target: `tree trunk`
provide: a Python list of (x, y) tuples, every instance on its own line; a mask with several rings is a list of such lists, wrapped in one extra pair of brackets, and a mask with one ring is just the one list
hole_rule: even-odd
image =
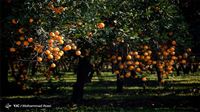
[(81, 102), (83, 99), (84, 90), (84, 86), (86, 82), (88, 79), (88, 75), (91, 71), (92, 72), (93, 69), (91, 64), (90, 63), (89, 57), (83, 57), (85, 58), (80, 58), (79, 61), (77, 69), (77, 78), (76, 82), (73, 87), (73, 90), (72, 99), (71, 99), (73, 103), (81, 103)]
[[(8, 56), (7, 58), (6, 54), (2, 55), (1, 59), (2, 57), (0, 65), (1, 69), (0, 80), (0, 86), (1, 90), (0, 91), (3, 93), (0, 93), (0, 95), (5, 96), (8, 90), (8, 68), (9, 70), (8, 63)], [(3, 52), (2, 50), (1, 52)]]
[(161, 71), (160, 71), (158, 67), (156, 67), (156, 71), (158, 80), (159, 86), (161, 85), (162, 77)]
[(123, 78), (122, 80), (118, 74), (117, 77), (117, 92), (120, 92), (118, 93), (123, 92)]

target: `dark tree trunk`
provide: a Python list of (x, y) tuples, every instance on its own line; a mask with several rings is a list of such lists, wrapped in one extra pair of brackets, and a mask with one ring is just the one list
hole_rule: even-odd
[(198, 64), (194, 63), (196, 64), (193, 63), (191, 69), (192, 73), (194, 73), (198, 71)]
[(74, 83), (73, 90), (72, 99), (71, 99), (73, 103), (81, 103), (82, 99), (83, 101), (84, 87), (85, 83), (87, 82), (89, 73), (91, 73), (93, 70), (91, 63), (90, 65), (90, 61), (89, 57), (83, 57), (85, 58), (80, 58), (79, 61), (77, 69), (77, 79), (75, 85)]
[(176, 73), (177, 76), (180, 76), (181, 66), (179, 64), (175, 64), (174, 66)]
[(8, 89), (8, 68), (9, 70), (8, 63), (8, 57), (6, 56), (5, 51), (0, 51), (5, 53), (4, 54), (5, 55), (2, 55), (1, 59), (2, 57), (0, 65), (1, 69), (0, 80), (0, 86), (1, 90), (0, 91), (2, 92), (1, 95), (4, 96), (5, 96), (8, 90), (7, 87)]
[(35, 76), (36, 70), (37, 72), (36, 62), (33, 62), (32, 64), (32, 68), (31, 72), (32, 76)]
[(123, 92), (123, 79), (120, 78), (118, 74), (117, 79), (117, 92), (120, 92), (118, 93)]
[(156, 71), (158, 80), (159, 86), (160, 84), (161, 86), (162, 76), (161, 72), (158, 67), (156, 67)]

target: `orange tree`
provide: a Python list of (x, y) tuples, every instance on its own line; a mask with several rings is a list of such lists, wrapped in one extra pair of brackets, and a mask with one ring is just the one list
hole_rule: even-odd
[[(17, 83), (20, 85), (23, 90), (26, 90), (29, 85), (30, 79), (34, 79), (34, 75), (38, 70), (42, 71), (49, 81), (52, 77), (59, 78), (59, 69), (68, 68), (71, 64), (75, 64), (76, 60), (85, 57), (89, 54), (89, 61), (95, 62), (100, 63), (108, 62), (112, 63), (112, 69), (114, 74), (117, 75), (118, 90), (121, 91), (124, 77), (130, 77), (135, 71), (137, 75), (133, 77), (139, 77), (146, 81), (144, 73), (148, 71), (151, 68), (155, 68), (157, 72), (159, 83), (163, 82), (162, 77), (167, 75), (173, 73), (173, 66), (177, 61), (177, 54), (184, 52), (185, 49), (191, 46), (191, 41), (186, 24), (178, 8), (171, 1), (161, 0), (137, 0), (133, 1), (127, 0), (122, 1), (118, 0), (93, 0), (89, 1), (69, 0), (47, 0), (43, 1), (37, 0), (27, 0), (24, 2), (16, 2), (12, 1), (9, 3), (12, 7), (11, 12), (6, 18), (5, 22), (3, 23), (6, 27), (4, 31), (4, 37), (9, 43), (9, 47), (10, 65)], [(181, 63), (186, 63), (185, 60), (180, 59)], [(18, 73), (14, 73), (14, 69), (18, 69)], [(35, 92), (40, 94), (40, 89)]]

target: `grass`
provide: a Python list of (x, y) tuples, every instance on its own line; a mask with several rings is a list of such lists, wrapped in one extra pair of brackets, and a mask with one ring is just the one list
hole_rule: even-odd
[(62, 108), (46, 109), (37, 109), (21, 110), (15, 110), (12, 112), (192, 112), (193, 110), (194, 109), (186, 108), (185, 109), (183, 108), (176, 109), (170, 108), (145, 108), (141, 107), (135, 108), (129, 108), (113, 107), (91, 107), (81, 106), (76, 109), (71, 109), (64, 107), (66, 108)]
[[(84, 89), (84, 100), (81, 105), (74, 110), (68, 106), (72, 92), (72, 86), (76, 80), (75, 75), (69, 72), (62, 77), (60, 81), (52, 80), (54, 81), (50, 84), (56, 87), (54, 90), (49, 90), (39, 95), (15, 95), (3, 97), (4, 102), (24, 104), (51, 104), (53, 108), (34, 108), (28, 109), (18, 108), (11, 108), (12, 112), (66, 112), (70, 111), (83, 112), (116, 112), (169, 112), (184, 112), (199, 111), (199, 106), (198, 104), (200, 100), (199, 96), (200, 94), (200, 73), (186, 75), (176, 76), (177, 77), (171, 76), (165, 80), (165, 84), (162, 86), (157, 86), (156, 75), (147, 75), (148, 80), (146, 84), (147, 86), (145, 90), (138, 84), (131, 83), (134, 80), (129, 80), (125, 83), (124, 92), (122, 93), (116, 93), (116, 76), (108, 72), (104, 72), (100, 78), (95, 75), (94, 76), (91, 83), (87, 83)], [(38, 76), (38, 78), (42, 80), (41, 83), (44, 87), (50, 86), (48, 82), (43, 80), (43, 77)], [(196, 103), (193, 101), (199, 101)]]

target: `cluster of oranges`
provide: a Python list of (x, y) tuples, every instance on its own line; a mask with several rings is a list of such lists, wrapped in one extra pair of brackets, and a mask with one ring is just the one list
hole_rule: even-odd
[(159, 47), (159, 51), (157, 52), (158, 58), (158, 60), (156, 64), (157, 67), (161, 73), (162, 76), (165, 77), (172, 73), (173, 73), (173, 68), (174, 70), (173, 66), (175, 63), (177, 59), (175, 51), (176, 47), (176, 41), (172, 41), (171, 44), (171, 46), (164, 45), (160, 45)]
[[(17, 32), (20, 36), (16, 38), (15, 43), (15, 45), (19, 46), (17, 47), (21, 46), (28, 47), (32, 42), (33, 44), (33, 38), (31, 37), (29, 37), (25, 34), (26, 28), (22, 27), (21, 26), (18, 30), (17, 28)], [(11, 21), (11, 24), (16, 25), (19, 23), (19, 20), (15, 18), (14, 17)], [(11, 47), (10, 50), (10, 52), (16, 52), (16, 47)], [(33, 18), (29, 18), (29, 24), (31, 24), (35, 21), (34, 20)]]
[[(170, 46), (170, 44), (159, 45), (159, 47), (157, 51), (155, 52), (157, 58), (153, 57), (152, 48), (151, 50), (150, 46), (146, 45), (141, 46), (141, 49), (140, 49), (136, 51), (133, 50), (129, 52), (126, 56), (122, 56), (114, 55), (111, 56), (111, 60), (114, 66), (113, 65), (114, 70), (114, 74), (120, 75), (121, 78), (128, 77), (132, 76), (131, 75), (131, 71), (135, 71), (136, 73), (141, 74), (145, 71), (151, 70), (150, 69), (150, 67), (157, 67), (161, 73), (161, 74), (163, 77), (167, 77), (168, 75), (173, 73), (174, 68), (173, 65), (178, 62), (179, 63), (186, 64), (187, 53), (184, 53), (183, 56), (176, 56), (175, 49), (176, 51), (176, 41), (172, 41)], [(191, 52), (191, 49), (189, 48), (185, 51), (190, 52)]]
[(144, 65), (146, 62), (146, 66), (147, 65), (152, 63), (151, 57), (152, 51), (151, 51), (149, 46), (145, 45), (143, 47), (142, 45), (142, 50), (140, 51), (135, 51), (133, 50), (129, 52), (126, 56), (121, 56), (113, 55), (111, 58), (111, 60), (114, 65), (114, 73), (118, 75), (122, 78), (126, 77), (127, 78), (131, 76), (131, 71), (133, 71), (133, 70), (138, 73), (141, 74), (142, 74), (142, 70), (145, 70), (145, 65)]
[[(35, 48), (36, 51), (40, 53), (44, 53), (46, 58), (48, 59), (46, 60), (53, 60), (53, 62), (55, 62), (61, 59), (61, 58), (64, 54), (66, 52), (72, 50), (76, 50), (75, 54), (78, 56), (82, 55), (81, 54), (80, 50), (77, 50), (77, 46), (71, 41), (67, 43), (64, 41), (64, 37), (60, 35), (60, 32), (58, 31), (54, 31), (56, 32), (50, 32), (49, 34), (50, 38), (47, 41), (47, 46), (45, 46), (37, 45)], [(43, 58), (39, 56), (38, 55), (37, 60), (38, 62), (42, 62), (43, 60)], [(51, 68), (55, 68), (57, 64), (53, 63), (51, 64)]]
[[(13, 53), (17, 51), (17, 48), (22, 49), (20, 48), (32, 47), (37, 57), (36, 58), (37, 62), (41, 63), (45, 61), (49, 61), (52, 62), (50, 66), (51, 68), (55, 68), (56, 66), (55, 62), (61, 59), (65, 52), (72, 50), (76, 51), (75, 52), (75, 55), (79, 56), (81, 55), (81, 51), (77, 49), (77, 46), (69, 38), (68, 42), (65, 42), (65, 40), (63, 36), (61, 35), (59, 31), (51, 32), (49, 33), (49, 37), (51, 38), (48, 38), (42, 41), (38, 38), (36, 38), (28, 37), (26, 34), (26, 30), (24, 27), (20, 27), (17, 31), (18, 35), (21, 35), (16, 39), (14, 41), (14, 45), (8, 50)], [(11, 23), (15, 25), (18, 24), (18, 20), (17, 19), (13, 19), (12, 18)], [(29, 23), (33, 23), (33, 18), (29, 18)]]
[[(31, 44), (33, 43), (33, 38), (31, 37), (29, 37), (25, 35), (23, 29), (25, 28), (21, 28), (17, 31), (20, 33), (20, 36), (16, 39), (15, 44), (14, 46), (16, 45), (18, 47), (23, 47), (21, 46), (26, 47), (27, 47)], [(15, 52), (16, 51), (16, 47), (15, 47), (11, 47), (10, 50), (10, 52)]]

